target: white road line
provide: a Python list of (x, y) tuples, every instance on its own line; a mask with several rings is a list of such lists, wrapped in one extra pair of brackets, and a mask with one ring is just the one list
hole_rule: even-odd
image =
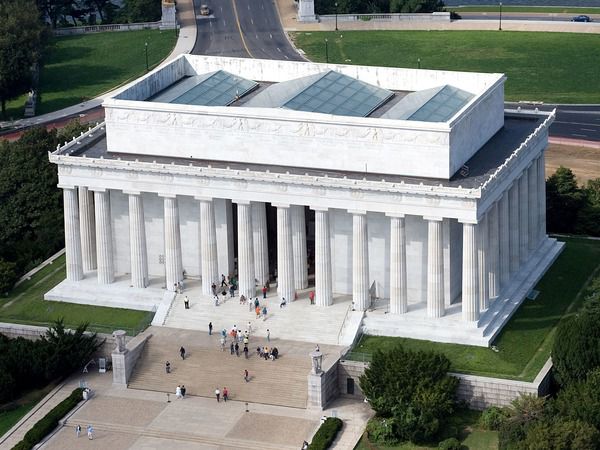
[(279, 48), (276, 49), (281, 53), (281, 49)]
[(223, 21), (225, 28), (227, 25), (226, 21), (224, 19)]
[(273, 38), (273, 37), (271, 33), (269, 35), (272, 40)]
[(255, 34), (256, 41), (257, 40), (259, 39), (257, 34)]
[(584, 134), (580, 134), (574, 133), (571, 135), (581, 137), (588, 137), (588, 136)]
[(289, 57), (286, 55), (284, 55), (285, 59), (289, 60)]
[(600, 127), (600, 125), (598, 125), (590, 123), (572, 122), (568, 121), (556, 121), (553, 123), (569, 124), (583, 126)]
[(596, 132), (597, 130), (585, 128), (581, 128), (581, 131)]
[(250, 5), (248, 5), (247, 9), (250, 10)]
[(252, 17), (251, 19), (251, 23), (254, 24)]

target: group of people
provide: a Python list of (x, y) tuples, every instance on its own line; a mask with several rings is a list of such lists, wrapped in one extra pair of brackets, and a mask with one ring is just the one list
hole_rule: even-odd
[(267, 346), (262, 347), (258, 346), (256, 350), (257, 355), (262, 358), (266, 360), (270, 360), (274, 361), (274, 360), (278, 359), (278, 352), (279, 354), (277, 347), (270, 348)]
[(178, 385), (176, 389), (175, 394), (178, 399), (184, 399), (186, 394), (186, 389), (185, 385), (181, 384), (183, 385)]
[[(87, 425), (86, 432), (87, 430), (87, 436), (89, 440), (93, 440), (93, 436), (94, 432), (93, 428), (91, 425)], [(77, 438), (79, 438), (81, 434), (82, 429), (81, 425), (77, 424), (75, 428)]]

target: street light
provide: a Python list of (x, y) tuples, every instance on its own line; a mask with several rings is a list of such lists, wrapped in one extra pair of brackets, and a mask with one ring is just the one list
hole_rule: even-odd
[(502, 2), (500, 2), (499, 5), (499, 31), (503, 30), (502, 29)]
[(326, 59), (326, 63), (328, 63), (328, 40), (329, 39), (325, 38), (325, 43)]
[(421, 67), (421, 60), (419, 57), (417, 60), (418, 65), (418, 69), (422, 68)]
[(338, 31), (338, 3), (336, 2), (334, 3), (335, 9), (335, 31)]
[(145, 42), (145, 55), (146, 69), (147, 73), (149, 71), (148, 56), (148, 44), (149, 43)]

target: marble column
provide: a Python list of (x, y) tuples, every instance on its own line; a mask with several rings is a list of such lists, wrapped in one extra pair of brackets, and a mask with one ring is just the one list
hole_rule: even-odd
[(488, 243), (488, 255), (487, 259), (488, 269), (488, 287), (489, 299), (492, 300), (498, 297), (500, 290), (500, 253), (499, 230), (499, 218), (498, 214), (499, 210), (499, 202), (495, 202), (492, 206), (488, 213), (488, 234), (489, 238)]
[(528, 260), (529, 254), (529, 232), (528, 234), (529, 222), (528, 201), (529, 199), (527, 170), (525, 170), (519, 179), (519, 225), (520, 247), (519, 252), (521, 265), (523, 264)]
[(537, 162), (534, 160), (532, 165), (529, 168), (527, 172), (528, 184), (528, 211), (529, 215), (528, 220), (529, 250), (531, 252), (537, 247), (539, 234), (538, 221), (538, 211), (539, 203), (537, 189), (538, 189)]
[(148, 266), (144, 212), (142, 195), (138, 192), (125, 192), (128, 194), (129, 206), (129, 226), (130, 248), (131, 276), (131, 283), (133, 287), (144, 288), (148, 285)]
[(306, 232), (305, 211), (304, 206), (295, 205), (291, 206), (292, 230), (293, 254), (294, 281), (296, 290), (306, 289), (308, 285), (307, 248), (306, 243)]
[(315, 303), (319, 306), (328, 306), (333, 304), (332, 274), (331, 255), (330, 229), (329, 220), (329, 210), (315, 209)]
[(267, 230), (266, 211), (265, 203), (261, 202), (252, 202), (251, 206), (252, 210), (252, 227), (253, 235), (254, 257), (255, 278), (261, 288), (268, 282), (269, 278), (268, 240)]
[(407, 277), (406, 254), (406, 234), (405, 219), (404, 215), (395, 215), (390, 217), (390, 313), (395, 314), (401, 314), (406, 313), (408, 309), (407, 292)]
[(480, 292), (478, 284), (479, 280), (478, 271), (478, 255), (477, 244), (479, 232), (476, 224), (468, 223), (463, 223), (463, 240), (462, 263), (462, 320), (469, 322), (478, 321), (480, 310), (479, 292)]
[(176, 284), (182, 280), (181, 260), (182, 256), (181, 251), (181, 242), (178, 203), (175, 195), (161, 195), (164, 199), (164, 228), (165, 250), (166, 289), (172, 291), (176, 291)]
[(488, 268), (488, 244), (489, 240), (488, 233), (488, 219), (485, 214), (480, 220), (477, 229), (477, 254), (478, 274), (479, 304), (479, 308), (482, 312), (487, 309), (489, 305), (489, 286), (488, 281), (489, 277)]
[(499, 269), (500, 289), (504, 288), (508, 283), (510, 276), (510, 242), (509, 211), (509, 195), (507, 189), (503, 194), (499, 202), (498, 212), (499, 244)]
[(442, 228), (443, 222), (442, 218), (423, 217), (428, 223), (428, 242), (427, 275), (427, 313), (428, 317), (436, 318), (444, 316), (445, 312), (444, 293), (444, 278), (443, 255), (443, 232)]
[(254, 253), (251, 206), (250, 202), (237, 201), (237, 217), (238, 239), (238, 265), (239, 287), (239, 294), (251, 299), (256, 296), (255, 270), (254, 263)]
[(66, 260), (66, 278), (70, 281), (78, 281), (83, 279), (82, 245), (80, 235), (80, 221), (78, 201), (78, 193), (76, 187), (67, 187), (63, 187), (64, 213), (65, 246)]
[(539, 205), (538, 209), (539, 219), (538, 217), (539, 235), (539, 239), (545, 239), (546, 235), (546, 187), (545, 164), (545, 155), (543, 151), (538, 159), (538, 177), (539, 181), (538, 188)]
[(519, 183), (516, 179), (509, 192), (509, 225), (510, 233), (509, 252), (510, 250), (509, 263), (510, 273), (512, 277), (518, 270), (520, 265), (519, 247), (520, 248), (519, 205)]
[(95, 221), (93, 197), (93, 192), (86, 187), (80, 185), (78, 198), (79, 202), (80, 226), (81, 244), (82, 252), (83, 268), (84, 272), (96, 269), (97, 265), (95, 234)]
[(97, 268), (98, 284), (109, 284), (114, 282), (114, 262), (112, 242), (111, 216), (110, 207), (110, 195), (109, 190), (94, 190), (95, 217), (96, 221), (96, 240)]
[(360, 311), (365, 311), (370, 306), (371, 300), (369, 289), (369, 272), (368, 249), (367, 215), (366, 211), (348, 211), (352, 214), (353, 220), (353, 242), (352, 265), (353, 297), (354, 309)]
[(291, 213), (289, 205), (272, 205), (277, 207), (277, 289), (280, 299), (285, 298), (288, 303), (295, 300), (293, 261), (292, 226), (291, 221)]
[(201, 236), (200, 243), (200, 252), (202, 276), (202, 294), (208, 296), (212, 295), (212, 284), (215, 283), (218, 287), (220, 284), (218, 269), (218, 261), (215, 216), (213, 198), (195, 198), (199, 200), (200, 208), (200, 232)]

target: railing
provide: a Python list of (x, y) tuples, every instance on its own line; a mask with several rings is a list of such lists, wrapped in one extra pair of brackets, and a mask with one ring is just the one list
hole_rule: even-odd
[(123, 24), (117, 24), (97, 25), (73, 27), (58, 28), (52, 31), (55, 36), (64, 36), (84, 34), (90, 33), (107, 32), (132, 31), (136, 30), (159, 29), (162, 24), (161, 20), (156, 22), (135, 23)]
[(407, 14), (403, 13), (373, 14), (337, 14), (319, 15), (319, 21), (324, 22), (331, 22), (337, 19), (338, 23), (364, 21), (389, 22), (450, 22), (450, 12), (438, 12), (436, 13), (421, 13)]
[(350, 303), (347, 308), (346, 311), (345, 315), (337, 335), (337, 342), (339, 345), (340, 341), (341, 335), (345, 325), (347, 319), (352, 307), (352, 303)]
[(343, 359), (351, 361), (363, 362), (364, 363), (371, 362), (372, 360), (372, 355), (371, 353), (367, 353), (350, 351), (345, 354)]

